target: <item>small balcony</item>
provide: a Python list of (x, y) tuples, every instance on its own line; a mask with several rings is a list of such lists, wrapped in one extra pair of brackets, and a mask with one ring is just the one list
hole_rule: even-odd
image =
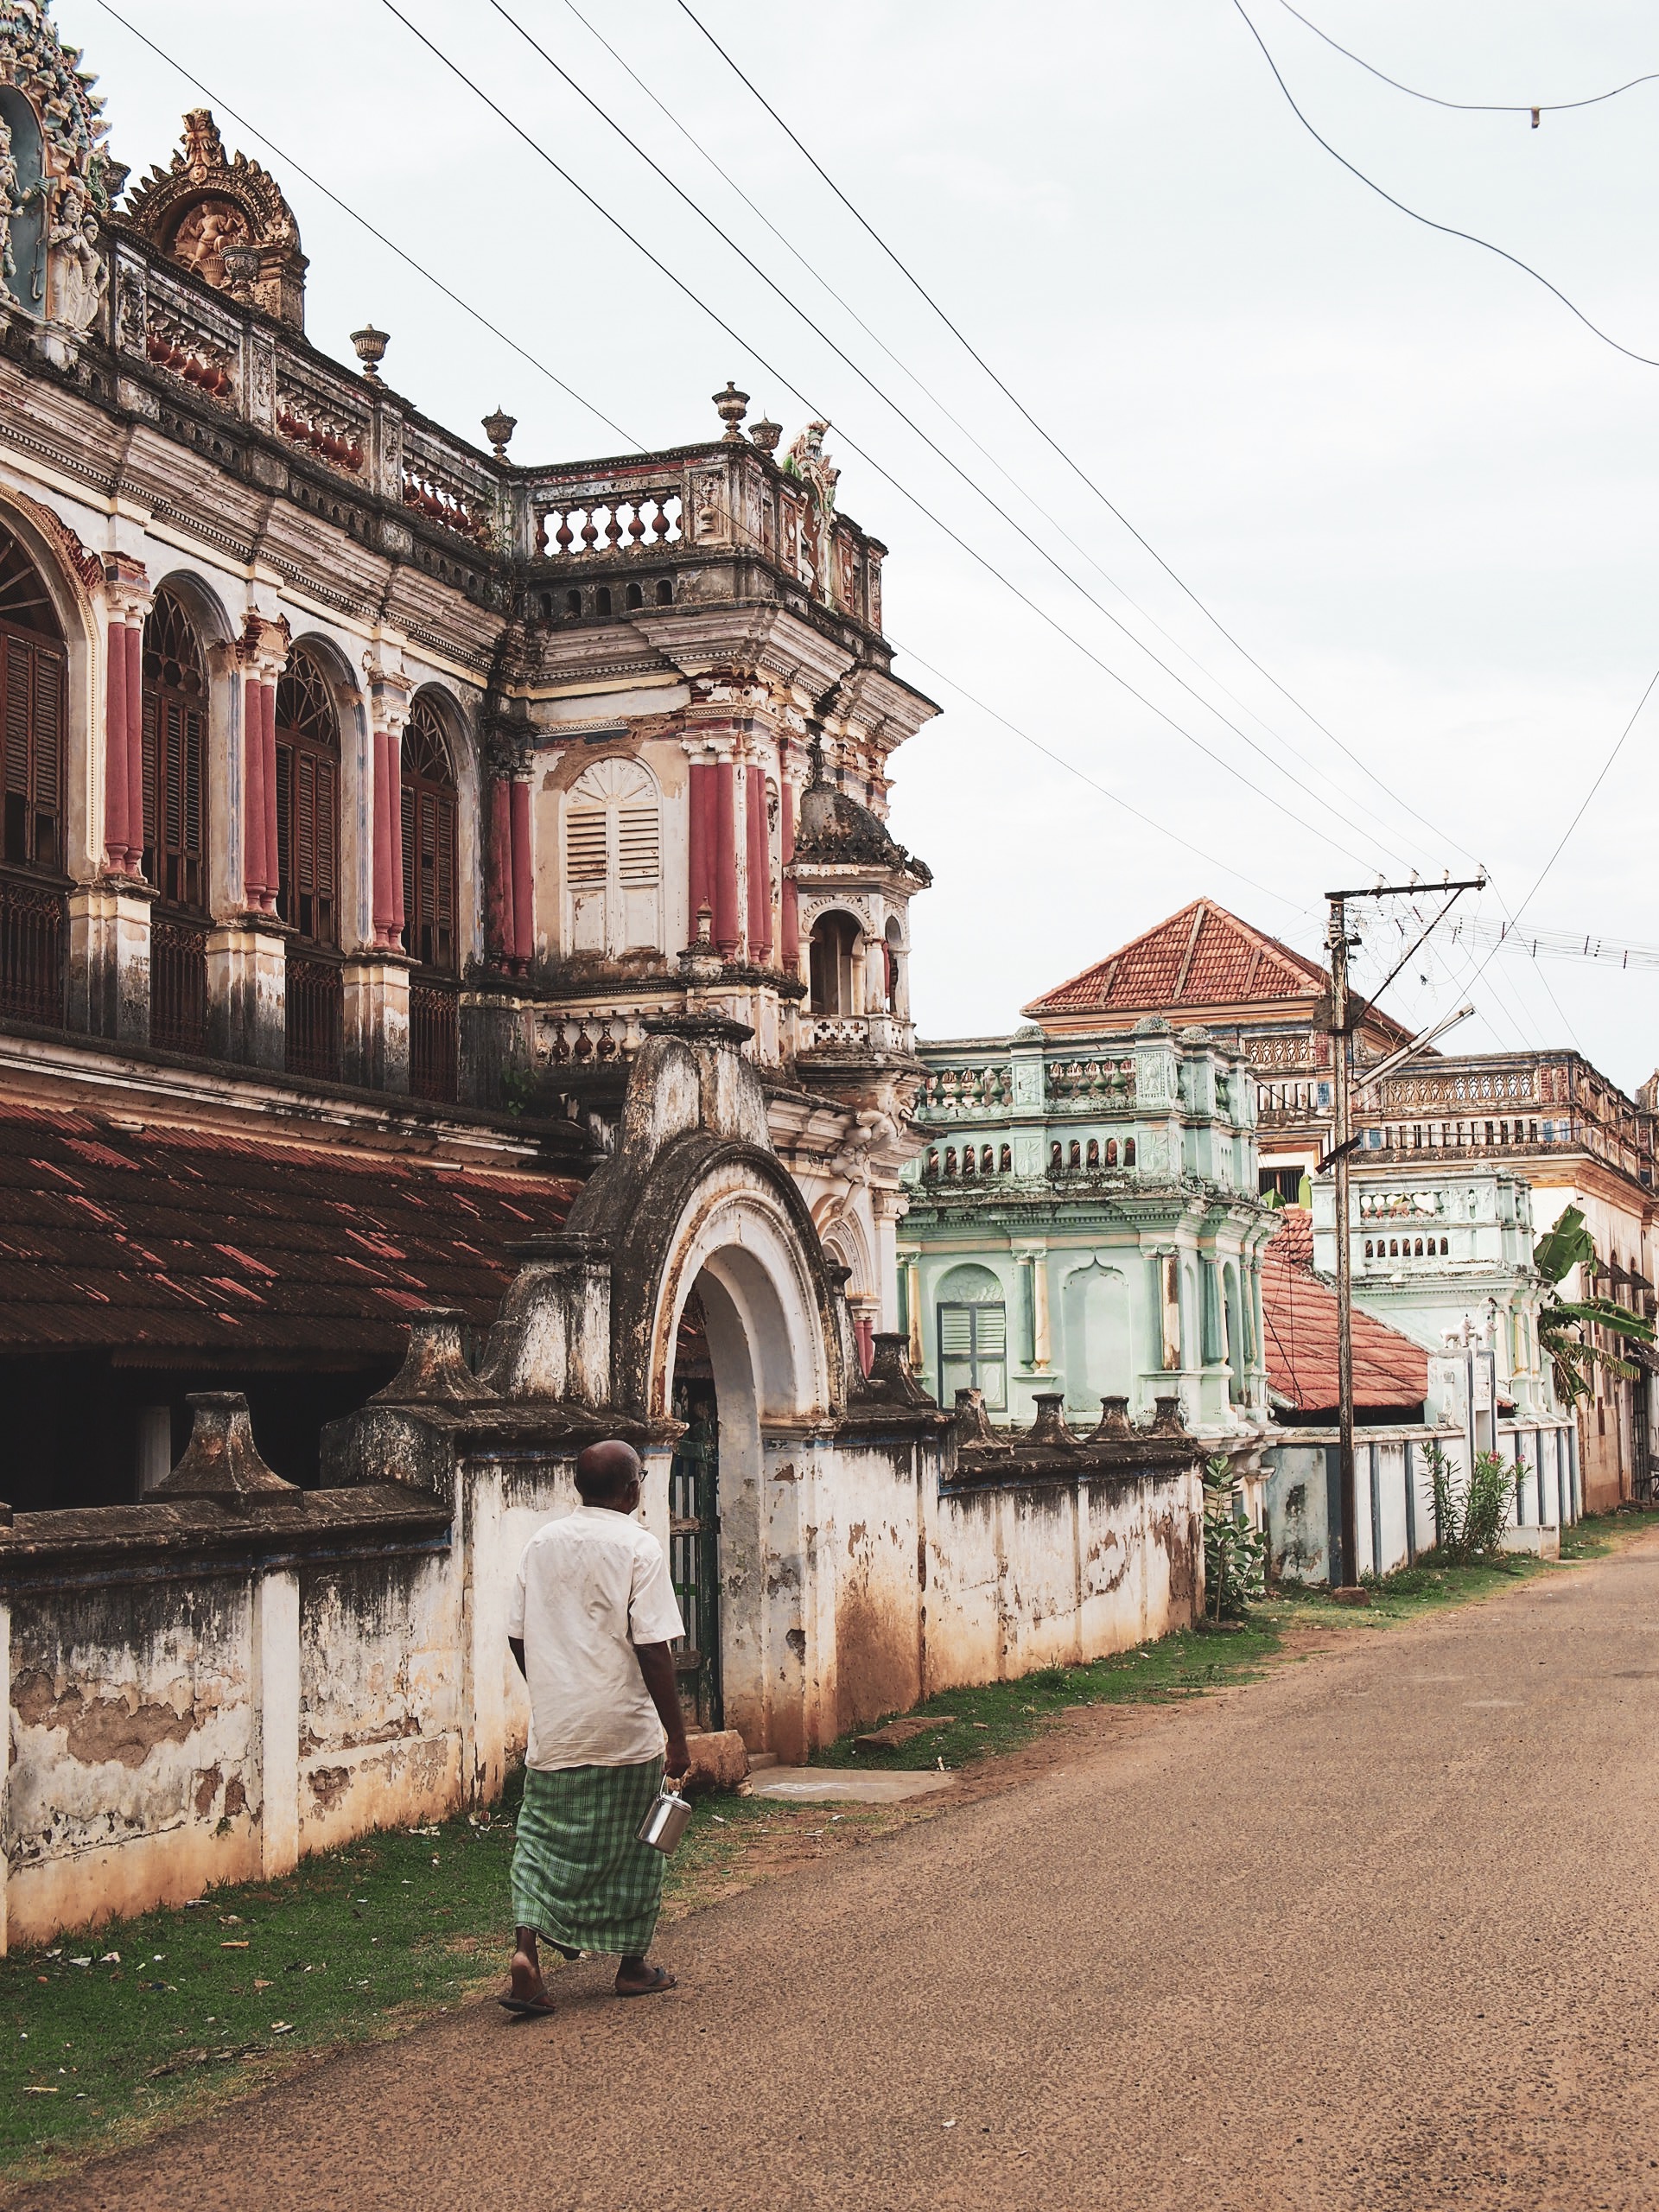
[(47, 1027), (60, 1027), (65, 1020), (65, 948), (67, 938), (66, 889), (21, 874), (0, 873), (0, 1014)]
[(804, 1014), (801, 1018), (798, 1051), (802, 1055), (868, 1057), (887, 1054), (908, 1054), (912, 1051), (913, 1027), (906, 1018), (885, 1013), (850, 1014)]

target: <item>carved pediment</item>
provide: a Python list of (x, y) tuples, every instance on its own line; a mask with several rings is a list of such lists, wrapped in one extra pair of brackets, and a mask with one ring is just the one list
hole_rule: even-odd
[(199, 108), (187, 114), (181, 143), (168, 168), (156, 168), (130, 193), (123, 212), (126, 221), (181, 265), (211, 284), (299, 331), (303, 328), (303, 279), (307, 266), (295, 217), (276, 182), (261, 165), (240, 152), (228, 158), (211, 111)]

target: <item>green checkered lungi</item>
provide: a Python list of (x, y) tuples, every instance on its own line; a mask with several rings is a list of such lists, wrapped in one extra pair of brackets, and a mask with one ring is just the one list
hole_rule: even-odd
[(660, 1906), (665, 1864), (664, 1854), (637, 1840), (637, 1831), (661, 1787), (665, 1761), (661, 1757), (637, 1764), (526, 1770), (510, 1880), (515, 1925), (531, 1928), (556, 1945), (600, 1954), (643, 1957), (650, 1947)]

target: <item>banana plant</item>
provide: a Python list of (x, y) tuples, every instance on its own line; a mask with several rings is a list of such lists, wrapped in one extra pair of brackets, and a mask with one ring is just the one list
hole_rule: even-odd
[(1576, 1265), (1592, 1271), (1599, 1264), (1597, 1252), (1580, 1208), (1569, 1207), (1535, 1247), (1534, 1262), (1549, 1287), (1536, 1319), (1540, 1346), (1550, 1359), (1558, 1397), (1568, 1408), (1590, 1395), (1598, 1370), (1624, 1379), (1632, 1379), (1639, 1371), (1632, 1363), (1599, 1345), (1587, 1332), (1599, 1328), (1632, 1344), (1651, 1346), (1655, 1340), (1655, 1325), (1612, 1300), (1596, 1296), (1573, 1301), (1561, 1299), (1558, 1287)]

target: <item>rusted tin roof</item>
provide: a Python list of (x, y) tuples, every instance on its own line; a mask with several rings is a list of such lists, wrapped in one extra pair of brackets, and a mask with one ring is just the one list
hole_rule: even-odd
[(402, 1348), (408, 1313), (427, 1304), (456, 1306), (476, 1325), (492, 1320), (515, 1269), (507, 1245), (562, 1226), (579, 1184), (537, 1173), (439, 1166), (337, 1144), (327, 1147), (149, 1125), (137, 1129), (92, 1114), (0, 1109), (0, 1348), (101, 1347), (150, 1355), (226, 1351), (261, 1356), (393, 1356)]

